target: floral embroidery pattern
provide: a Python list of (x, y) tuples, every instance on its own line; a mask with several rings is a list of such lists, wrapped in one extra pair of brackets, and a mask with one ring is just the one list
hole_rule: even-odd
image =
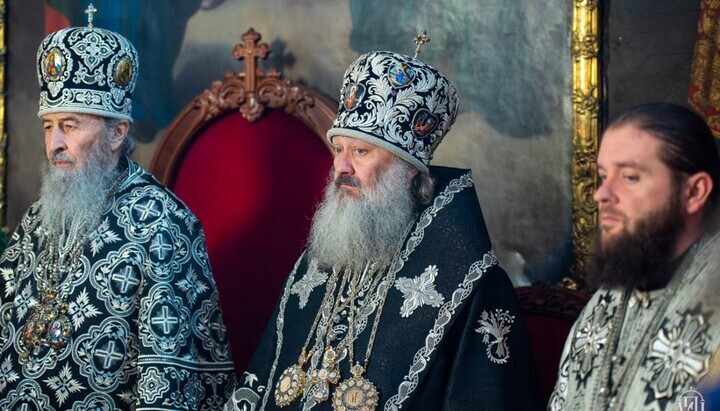
[(62, 405), (67, 399), (70, 394), (73, 393), (79, 392), (86, 389), (79, 381), (73, 378), (72, 373), (68, 364), (64, 366), (57, 376), (53, 376), (43, 381), (54, 391), (59, 404)]
[(18, 373), (13, 370), (11, 361), (9, 357), (6, 357), (3, 361), (2, 365), (0, 365), (0, 392), (4, 391), (8, 384), (17, 381), (19, 377)]
[(195, 272), (192, 266), (188, 271), (185, 278), (178, 281), (176, 284), (180, 290), (186, 293), (186, 297), (192, 306), (194, 305), (198, 297), (210, 289), (198, 276)]
[[(511, 330), (511, 324), (513, 324), (515, 317), (510, 315), (509, 311), (497, 309), (493, 312), (488, 313), (485, 309), (481, 314), (481, 319), (477, 321), (481, 326), (474, 331), (484, 335), (483, 339), (483, 343), (488, 344), (486, 351), (488, 357), (493, 363), (500, 364), (506, 364), (510, 356), (510, 351), (507, 342), (507, 337)], [(495, 340), (490, 341), (491, 335)]]
[(299, 298), (299, 308), (302, 309), (306, 306), (310, 295), (314, 288), (324, 283), (328, 278), (328, 274), (318, 270), (317, 265), (315, 261), (310, 261), (306, 274), (291, 287), (291, 294), (296, 294)]
[(27, 283), (21, 292), (17, 294), (14, 301), (16, 309), (16, 313), (18, 320), (24, 318), (29, 308), (31, 308), (37, 304), (37, 301), (33, 294), (33, 290), (31, 284)]
[(13, 270), (5, 268), (0, 269), (0, 274), (2, 278), (5, 285), (5, 297), (9, 297), (15, 293), (16, 289), (15, 274)]
[(413, 278), (398, 278), (395, 283), (395, 288), (403, 293), (404, 302), (400, 310), (401, 316), (406, 318), (413, 314), (416, 309), (424, 305), (428, 305), (434, 307), (440, 307), (444, 302), (444, 298), (440, 293), (436, 291), (434, 282), (438, 272), (436, 265), (429, 265), (420, 276)]
[(109, 219), (105, 218), (97, 229), (89, 235), (89, 242), (91, 251), (93, 256), (97, 255), (102, 249), (106, 245), (118, 242), (120, 241), (120, 236), (110, 229)]
[(87, 318), (94, 317), (101, 314), (101, 313), (94, 305), (90, 303), (89, 296), (86, 289), (83, 289), (80, 293), (76, 301), (69, 303), (69, 310), (72, 320), (74, 330), (77, 331)]

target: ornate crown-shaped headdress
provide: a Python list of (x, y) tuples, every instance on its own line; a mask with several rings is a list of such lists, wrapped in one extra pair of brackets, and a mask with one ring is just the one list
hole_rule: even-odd
[(52, 33), (43, 40), (38, 50), (37, 57), (38, 80), (40, 85), (39, 117), (49, 113), (66, 112), (84, 113), (132, 121), (132, 111), (131, 96), (135, 86), (138, 74), (138, 57), (135, 47), (125, 38), (113, 31), (92, 27), (93, 15), (97, 10), (91, 4), (85, 12), (88, 16), (88, 26), (67, 28)]
[(332, 127), (327, 133), (327, 139), (332, 142), (332, 138), (339, 135), (361, 139), (392, 152), (412, 164), (424, 173), (429, 173), (428, 167), (436, 148), (454, 122), (458, 111), (459, 101), (456, 90), (449, 80), (435, 68), (416, 59), (421, 45), (429, 41), (424, 30), (419, 37), (414, 38), (417, 44), (415, 58), (387, 51), (373, 52), (361, 55), (350, 66), (345, 73), (340, 94), (340, 102), (337, 115)]

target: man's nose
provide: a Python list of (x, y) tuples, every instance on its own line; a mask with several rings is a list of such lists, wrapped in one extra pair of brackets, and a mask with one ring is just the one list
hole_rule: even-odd
[(594, 200), (599, 204), (605, 203), (611, 201), (614, 195), (612, 189), (612, 185), (609, 179), (606, 178), (605, 181), (601, 180), (599, 185), (593, 196)]
[(67, 148), (66, 141), (66, 136), (59, 127), (53, 127), (49, 134), (46, 145), (46, 148), (49, 154), (65, 150)]
[(343, 151), (344, 152), (337, 153), (334, 158), (335, 178), (340, 175), (354, 175), (354, 170), (349, 152)]

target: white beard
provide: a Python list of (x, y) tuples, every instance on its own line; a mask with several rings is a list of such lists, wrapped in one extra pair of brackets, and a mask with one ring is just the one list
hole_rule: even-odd
[[(74, 171), (69, 171), (53, 167), (48, 160), (43, 161), (42, 172), (42, 183), (39, 202), (40, 206), (40, 218), (49, 236), (58, 238), (61, 243), (67, 245), (80, 239), (96, 226), (106, 204), (106, 196), (118, 173), (114, 168), (114, 160), (107, 136), (103, 135), (100, 142), (88, 154), (85, 164), (75, 162)], [(55, 158), (65, 160), (75, 160), (65, 152), (54, 154)]]
[(331, 180), (326, 188), (324, 198), (314, 217), (309, 238), (309, 257), (323, 267), (343, 267), (353, 270), (361, 270), (368, 262), (384, 266), (390, 265), (407, 232), (409, 225), (416, 215), (415, 204), (409, 178), (410, 165), (399, 160), (382, 173), (372, 192), (368, 192), (362, 187), (358, 187), (360, 194), (358, 198), (352, 197), (338, 188), (335, 181)]

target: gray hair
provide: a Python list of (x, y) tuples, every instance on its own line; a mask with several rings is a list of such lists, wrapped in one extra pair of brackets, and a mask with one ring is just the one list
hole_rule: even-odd
[[(135, 143), (131, 137), (130, 128), (127, 133), (120, 148), (122, 155), (129, 156), (133, 153), (135, 148)], [(116, 126), (122, 121), (128, 121), (122, 119), (103, 117), (104, 125), (106, 132), (113, 132)]]
[(423, 172), (416, 167), (405, 160), (396, 156), (395, 158), (398, 165), (405, 173), (409, 174), (413, 171), (417, 171), (416, 173), (410, 182), (410, 192), (414, 201), (415, 211), (419, 211), (423, 208), (431, 203), (435, 195), (437, 180), (433, 177)]
[(418, 209), (431, 203), (435, 195), (436, 185), (436, 179), (431, 176), (420, 171), (413, 178), (411, 183), (412, 187), (411, 189)]

